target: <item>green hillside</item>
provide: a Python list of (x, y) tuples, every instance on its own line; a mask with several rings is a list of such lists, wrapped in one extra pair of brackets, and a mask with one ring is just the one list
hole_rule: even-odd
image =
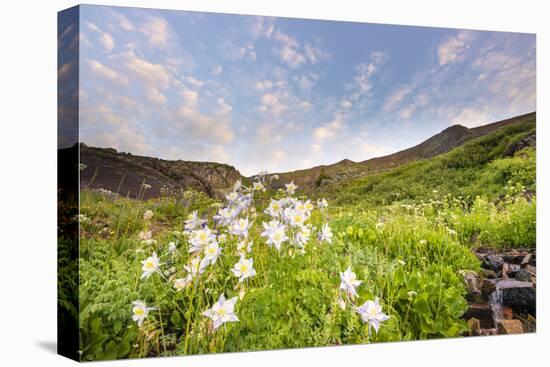
[[(526, 146), (535, 139), (536, 115), (531, 115), (524, 120), (502, 128), (489, 134), (473, 140), (445, 154), (433, 158), (406, 164), (389, 171), (322, 188), (321, 193), (334, 199), (341, 205), (351, 204), (365, 206), (388, 204), (396, 201), (413, 202), (420, 199), (433, 197), (434, 190), (441, 195), (450, 194), (456, 197), (463, 196), (469, 203), (478, 195), (484, 196), (493, 201), (502, 196), (505, 188), (511, 184), (520, 185), (528, 192), (535, 191), (535, 149)], [(523, 139), (529, 142), (522, 144)]]

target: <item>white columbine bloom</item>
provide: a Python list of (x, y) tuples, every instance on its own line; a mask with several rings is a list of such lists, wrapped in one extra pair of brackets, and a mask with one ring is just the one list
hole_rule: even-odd
[(177, 290), (175, 291), (180, 291), (184, 289), (190, 282), (191, 279), (188, 277), (186, 278), (179, 278), (174, 280), (174, 288)]
[(229, 203), (233, 203), (237, 201), (239, 199), (239, 195), (236, 191), (232, 191), (230, 194), (226, 195), (226, 199)]
[(291, 195), (294, 194), (294, 193), (297, 188), (297, 187), (292, 180), (292, 182), (288, 184), (285, 184), (286, 190), (287, 193)]
[(137, 301), (132, 302), (133, 306), (132, 310), (133, 316), (132, 314), (132, 319), (137, 322), (138, 326), (140, 326), (148, 315), (149, 311), (159, 309), (155, 307), (147, 307), (145, 303), (142, 301), (137, 300)]
[(235, 221), (231, 224), (230, 230), (232, 234), (237, 235), (244, 238), (248, 237), (248, 231), (251, 225), (249, 222), (248, 218), (240, 218)]
[(217, 242), (215, 241), (207, 245), (205, 249), (204, 248), (205, 260), (210, 264), (214, 264), (217, 260), (220, 255), (223, 248), (219, 246)]
[(253, 183), (253, 190), (258, 191), (264, 190), (264, 186), (263, 186), (262, 182), (258, 181)]
[(378, 297), (373, 301), (369, 300), (359, 307), (355, 308), (356, 312), (360, 314), (362, 321), (368, 324), (369, 332), (371, 327), (373, 327), (377, 333), (381, 324), (381, 323), (389, 319), (389, 316), (388, 316), (382, 312), (382, 308), (379, 302)]
[[(284, 242), (289, 239), (286, 234), (285, 231), (285, 226), (282, 224), (277, 225), (273, 230), (269, 231), (268, 235), (267, 244), (275, 246), (276, 249), (279, 250), (283, 242)], [(268, 232), (267, 231), (267, 230), (263, 232), (264, 233)], [(278, 223), (280, 222), (274, 221)]]
[(222, 293), (219, 298), (217, 302), (213, 306), (213, 307), (203, 312), (203, 315), (213, 320), (214, 331), (218, 328), (218, 327), (227, 322), (234, 322), (239, 321), (238, 317), (235, 315), (234, 310), (235, 303), (237, 302), (238, 297), (234, 297), (228, 300), (227, 301)]
[(320, 233), (320, 237), (319, 237), (321, 241), (325, 241), (329, 243), (330, 245), (332, 242), (332, 238), (333, 236), (332, 231), (328, 224), (325, 223), (322, 228), (322, 229)]
[(222, 225), (228, 225), (232, 222), (234, 217), (238, 214), (238, 211), (234, 208), (229, 207), (225, 207), (219, 209), (217, 214), (213, 218)]
[(187, 232), (193, 231), (196, 228), (202, 226), (205, 222), (206, 224), (206, 220), (201, 219), (198, 215), (198, 211), (194, 210), (190, 215), (189, 213), (188, 218), (185, 222), (185, 227), (184, 227)]
[(354, 297), (358, 296), (356, 289), (362, 282), (362, 281), (356, 279), (356, 273), (352, 272), (350, 267), (348, 267), (345, 272), (341, 272), (340, 275), (341, 282), (340, 289), (346, 292), (350, 297)]
[(302, 226), (307, 218), (305, 212), (303, 211), (298, 210), (294, 210), (290, 208), (286, 208), (284, 211), (284, 215), (288, 223), (293, 227), (298, 227)]
[(301, 226), (296, 234), (296, 236), (294, 240), (295, 244), (301, 247), (305, 246), (309, 240), (311, 232), (311, 230), (309, 226)]
[(215, 241), (216, 237), (208, 227), (209, 226), (204, 226), (206, 227), (193, 231), (190, 235), (189, 242), (191, 246), (189, 250), (190, 253), (200, 251), (204, 248), (210, 243)]
[(278, 217), (281, 215), (282, 211), (282, 207), (281, 202), (277, 200), (271, 199), (271, 201), (268, 207), (265, 211), (265, 213), (266, 213), (272, 217)]
[(145, 260), (142, 261), (142, 274), (140, 279), (148, 278), (149, 276), (155, 272), (157, 272), (162, 275), (160, 272), (159, 265), (159, 259), (156, 253), (157, 252), (153, 252), (153, 255)]
[(191, 263), (188, 265), (184, 265), (184, 269), (189, 272), (188, 277), (190, 281), (192, 279), (203, 273), (205, 268), (208, 263), (209, 262), (202, 261), (200, 257), (196, 257), (191, 260)]
[(176, 252), (177, 250), (177, 246), (175, 242), (172, 241), (168, 243), (168, 253), (171, 254), (177, 253)]
[(232, 271), (235, 276), (239, 277), (239, 282), (241, 282), (247, 278), (256, 275), (256, 271), (253, 267), (253, 259), (246, 259), (243, 257), (241, 257), (238, 263), (235, 264), (233, 269), (232, 270)]

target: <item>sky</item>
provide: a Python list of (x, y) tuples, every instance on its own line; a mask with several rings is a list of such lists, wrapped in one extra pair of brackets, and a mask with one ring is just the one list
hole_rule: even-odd
[(343, 159), (359, 161), (392, 153), (415, 145), (455, 123), (473, 127), (536, 110), (535, 35), (527, 34), (281, 18), (85, 5), (80, 10), (79, 112), (81, 141), (91, 146), (108, 147), (135, 154), (174, 160), (212, 161), (234, 165), (242, 174), (250, 176), (261, 171), (282, 172), (338, 162)]

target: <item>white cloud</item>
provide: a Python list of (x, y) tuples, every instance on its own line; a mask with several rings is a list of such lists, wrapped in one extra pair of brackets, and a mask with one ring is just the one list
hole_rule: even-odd
[(454, 125), (455, 124), (460, 124), (467, 127), (473, 127), (483, 125), (488, 123), (493, 122), (493, 117), (488, 112), (483, 109), (473, 108), (465, 108), (458, 111), (458, 109), (453, 110), (449, 113), (450, 117), (450, 123)]
[(174, 113), (174, 122), (178, 128), (187, 135), (190, 134), (199, 142), (218, 144), (226, 144), (232, 142), (235, 136), (230, 124), (230, 114), (232, 110), (231, 106), (222, 98), (217, 98), (217, 105), (218, 109), (212, 114), (206, 114), (200, 111), (198, 107), (200, 97), (197, 92), (189, 90), (182, 91), (183, 99), (183, 103)]
[(204, 85), (204, 81), (203, 81), (192, 76), (187, 76), (185, 79), (189, 85), (190, 85), (195, 88), (200, 88)]
[(272, 106), (274, 105), (278, 102), (278, 98), (275, 94), (271, 93), (267, 93), (262, 96), (262, 104), (268, 106)]
[(388, 52), (374, 51), (370, 54), (370, 60), (368, 63), (364, 62), (355, 66), (356, 73), (353, 80), (353, 83), (350, 87), (353, 92), (349, 97), (350, 100), (357, 100), (364, 96), (369, 94), (373, 88), (373, 84), (371, 80), (374, 74), (378, 72), (380, 66), (387, 62), (389, 58)]
[(407, 85), (403, 85), (392, 93), (389, 96), (386, 100), (385, 104), (384, 105), (384, 109), (385, 111), (389, 111), (394, 110), (394, 109), (399, 107), (400, 103), (412, 92), (412, 88)]
[[(115, 41), (112, 35), (108, 33), (103, 31), (99, 26), (92, 22), (87, 21), (83, 23), (88, 29), (98, 34), (99, 41), (104, 48), (109, 52), (113, 50), (115, 46)], [(81, 38), (90, 45), (89, 39), (88, 39), (83, 32)]]
[(469, 43), (472, 39), (474, 34), (470, 31), (465, 30), (460, 32), (455, 36), (449, 38), (440, 44), (438, 48), (438, 58), (440, 66), (461, 61), (464, 59), (466, 50), (470, 47)]
[(158, 105), (162, 105), (166, 103), (167, 100), (165, 96), (156, 88), (152, 86), (147, 86), (146, 89), (146, 95), (149, 101)]
[(344, 125), (344, 119), (342, 114), (336, 113), (333, 119), (329, 122), (323, 125), (318, 127), (313, 130), (313, 135), (314, 139), (318, 142), (322, 142), (322, 141), (334, 138), (339, 131), (343, 129)]
[(221, 65), (217, 65), (211, 70), (212, 74), (217, 75), (221, 74), (223, 70), (223, 66)]
[(172, 78), (171, 77), (169, 72), (162, 64), (154, 64), (138, 57), (131, 51), (125, 53), (124, 57), (126, 68), (147, 83), (158, 87), (164, 89), (168, 87)]
[(168, 43), (169, 35), (169, 27), (167, 22), (164, 18), (157, 16), (149, 17), (147, 21), (139, 28), (139, 31), (146, 35), (148, 37), (148, 41), (150, 45), (162, 49), (166, 47)]
[(118, 25), (123, 29), (127, 31), (135, 31), (135, 27), (134, 25), (125, 15), (115, 11), (112, 11), (111, 14), (118, 21)]
[(100, 40), (105, 49), (110, 52), (114, 49), (115, 45), (115, 43), (114, 39), (109, 33), (105, 32), (104, 31), (100, 37)]
[(259, 90), (270, 89), (271, 89), (273, 85), (271, 81), (267, 80), (262, 80), (264, 81), (257, 81), (255, 84), (255, 88)]
[(416, 105), (414, 104), (410, 104), (405, 107), (401, 109), (398, 113), (399, 117), (403, 119), (409, 119), (412, 115), (416, 108)]
[(124, 85), (128, 84), (128, 78), (124, 74), (113, 69), (108, 67), (100, 62), (96, 60), (89, 60), (87, 63), (90, 71), (94, 74), (102, 78), (115, 83)]
[(347, 109), (351, 108), (353, 104), (348, 100), (344, 99), (340, 101), (340, 107), (346, 109)]

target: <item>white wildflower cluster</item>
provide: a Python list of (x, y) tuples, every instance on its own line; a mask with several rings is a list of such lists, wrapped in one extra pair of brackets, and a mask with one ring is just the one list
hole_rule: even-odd
[[(292, 196), (298, 187), (292, 182), (285, 185), (287, 196), (278, 200), (272, 199), (269, 205), (265, 211), (271, 218), (271, 221), (262, 223), (264, 229), (261, 236), (267, 238), (267, 243), (279, 250), (284, 243), (288, 241), (291, 244), (303, 250), (306, 244), (309, 242), (312, 232), (315, 228), (308, 222), (315, 207), (313, 203), (309, 200), (302, 201)], [(328, 224), (324, 224), (318, 234), (318, 238), (322, 242), (332, 243), (332, 232)], [(328, 205), (325, 199), (320, 199), (317, 204), (320, 209), (324, 210)]]
[[(324, 199), (319, 200), (315, 205), (309, 200), (300, 200), (294, 197), (297, 187), (293, 182), (286, 184), (285, 196), (277, 200), (272, 198), (264, 212), (271, 220), (262, 223), (259, 231), (254, 225), (258, 216), (263, 214), (257, 212), (254, 206), (255, 200), (261, 200), (271, 180), (278, 179), (277, 175), (268, 176), (266, 172), (254, 177), (250, 186), (246, 186), (240, 180), (235, 183), (231, 192), (226, 194), (224, 204), (211, 207), (217, 211), (210, 222), (197, 211), (192, 211), (183, 224), (183, 232), (177, 232), (177, 241), (169, 242), (165, 253), (159, 257), (156, 252), (141, 262), (142, 268), (141, 280), (145, 280), (156, 274), (171, 284), (177, 293), (189, 287), (196, 286), (203, 275), (210, 267), (219, 266), (222, 256), (233, 254), (224, 252), (224, 247), (232, 250), (239, 260), (230, 268), (230, 272), (235, 278), (235, 290), (240, 289), (238, 298), (225, 299), (225, 292), (220, 295), (218, 301), (202, 314), (212, 319), (214, 331), (223, 323), (239, 321), (234, 309), (236, 303), (239, 298), (244, 299), (246, 283), (258, 273), (254, 267), (252, 232), (261, 231), (261, 237), (265, 238), (265, 243), (279, 250), (283, 244), (287, 243), (300, 249), (303, 254), (306, 244), (314, 237), (321, 242), (332, 243), (332, 230), (326, 223), (318, 230), (309, 222), (315, 206), (324, 213), (329, 203)], [(148, 226), (155, 213), (148, 209), (143, 215), (146, 228), (139, 233), (139, 239), (145, 244), (157, 244)], [(189, 256), (187, 263), (179, 270), (171, 264), (179, 257), (178, 246), (180, 239), (185, 239)], [(150, 309), (141, 301), (135, 301), (133, 311), (133, 319), (140, 325), (147, 316)], [(162, 256), (167, 256), (166, 260), (161, 260)], [(183, 272), (183, 276), (178, 276), (178, 272)], [(163, 271), (162, 266), (168, 268)]]

